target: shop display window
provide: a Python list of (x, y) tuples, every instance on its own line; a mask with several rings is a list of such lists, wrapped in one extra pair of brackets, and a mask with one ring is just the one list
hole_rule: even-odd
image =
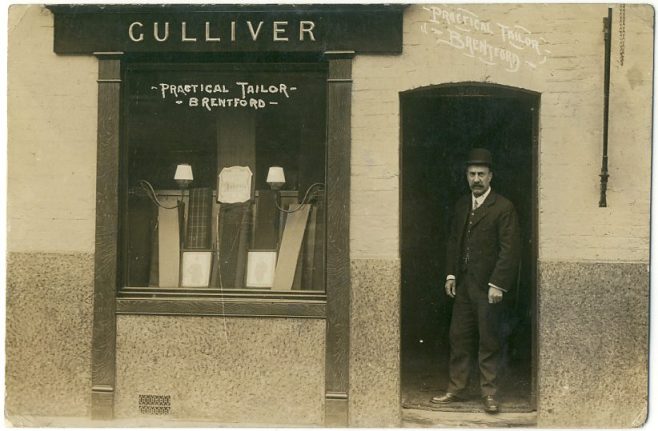
[(121, 210), (119, 275), (120, 293), (129, 291), (202, 294), (224, 291), (325, 291), (326, 69), (322, 63), (171, 63), (127, 62), (123, 72), (120, 202)]

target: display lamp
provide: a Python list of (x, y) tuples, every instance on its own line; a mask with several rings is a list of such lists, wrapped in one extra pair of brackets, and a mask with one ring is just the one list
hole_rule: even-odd
[(285, 177), (283, 167), (273, 166), (269, 168), (269, 169), (266, 181), (268, 183), (272, 190), (280, 190), (285, 183)]
[(180, 188), (183, 189), (187, 188), (193, 180), (193, 175), (192, 168), (190, 164), (185, 163), (183, 164), (178, 164), (176, 170), (175, 174), (174, 179)]

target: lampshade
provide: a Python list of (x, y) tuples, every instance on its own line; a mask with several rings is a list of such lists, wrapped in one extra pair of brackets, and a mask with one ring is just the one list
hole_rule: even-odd
[(185, 187), (193, 181), (193, 175), (192, 168), (190, 164), (185, 163), (183, 164), (178, 164), (176, 170), (174, 178), (177, 183), (178, 183), (180, 187)]
[(283, 167), (273, 166), (269, 168), (267, 177), (266, 181), (270, 186), (273, 190), (277, 190), (281, 188), (285, 183), (285, 177)]

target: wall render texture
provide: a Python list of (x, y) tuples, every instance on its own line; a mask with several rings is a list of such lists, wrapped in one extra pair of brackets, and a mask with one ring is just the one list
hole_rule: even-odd
[(91, 370), (90, 365), (93, 276), (96, 134), (96, 60), (92, 57), (59, 57), (53, 53), (53, 16), (46, 8), (34, 5), (12, 5), (9, 9), (8, 36), (8, 197), (6, 348), (6, 416), (15, 425), (33, 425), (32, 416), (89, 416)]
[[(395, 268), (399, 268), (400, 154), (399, 94), (405, 91), (448, 83), (469, 82), (493, 83), (535, 91), (541, 94), (539, 143), (539, 259), (542, 267), (539, 289), (539, 426), (637, 426), (644, 421), (646, 410), (648, 295), (648, 273), (644, 271), (649, 255), (650, 170), (653, 39), (653, 8), (645, 5), (625, 5), (625, 43), (613, 38), (609, 145), (610, 177), (607, 208), (598, 208), (603, 124), (603, 42), (602, 18), (607, 15), (607, 5), (465, 5), (466, 12), (484, 21), (526, 28), (535, 36), (543, 38), (550, 52), (545, 63), (510, 72), (500, 65), (488, 66), (464, 50), (437, 42), (433, 34), (422, 30), (432, 18), (431, 5), (410, 5), (404, 12), (404, 52), (398, 56), (356, 56), (353, 69), (351, 239), (351, 258), (367, 269), (369, 263), (392, 268), (391, 280), (353, 279), (352, 325), (375, 305), (361, 301), (387, 285), (376, 306), (382, 316), (380, 331), (399, 331), (399, 303), (391, 303), (384, 297), (397, 296), (400, 288)], [(383, 356), (399, 363), (399, 354), (353, 330), (351, 343), (361, 346), (366, 354), (359, 354), (359, 361), (377, 360)], [(574, 376), (559, 370), (577, 368), (585, 362), (592, 365), (566, 389), (562, 385)], [(399, 400), (399, 388), (389, 388), (386, 392), (369, 393), (373, 397)], [(585, 322), (580, 318), (583, 307), (596, 310), (597, 322)], [(614, 370), (603, 363), (623, 364), (623, 378), (609, 377)], [(358, 423), (385, 426), (384, 422), (365, 414)], [(619, 6), (614, 8), (613, 23), (620, 23)], [(373, 371), (369, 376), (374, 382), (386, 377)], [(454, 12), (461, 5), (436, 6)], [(636, 335), (635, 343), (626, 342), (627, 333)], [(620, 63), (622, 44), (625, 50), (624, 65)], [(353, 389), (364, 375), (353, 378)], [(619, 26), (614, 26), (613, 37), (619, 36)], [(595, 288), (600, 285), (607, 287), (604, 294)], [(618, 292), (623, 292), (623, 301), (616, 301)], [(595, 345), (603, 349), (599, 358)], [(609, 346), (623, 346), (621, 351)]]
[(93, 252), (94, 244), (96, 156), (97, 60), (89, 56), (58, 56), (53, 51), (53, 16), (47, 9), (36, 5), (12, 5), (9, 11), (8, 72), (8, 251), (65, 252)]
[(117, 382), (115, 402), (115, 416), (120, 419), (143, 418), (138, 408), (139, 394), (171, 395), (171, 414), (162, 418), (168, 420), (205, 420), (217, 423), (250, 425), (322, 425), (324, 418), (324, 389), (325, 321), (312, 319), (157, 316), (119, 316), (117, 324)]
[[(608, 209), (598, 207), (598, 179), (601, 157), (603, 50), (601, 18), (608, 14), (606, 5), (467, 5), (468, 10), (489, 21), (523, 26), (545, 39), (551, 52), (544, 64), (510, 73), (501, 67), (487, 65), (453, 47), (439, 44), (421, 28), (431, 16), (424, 5), (411, 5), (404, 13), (404, 53), (394, 56), (356, 55), (353, 74), (351, 230), (352, 290), (351, 423), (359, 426), (395, 424), (399, 417), (399, 335), (399, 196), (399, 93), (416, 88), (465, 81), (488, 82), (541, 92), (539, 151), (539, 246), (541, 267), (539, 340), (540, 426), (627, 426), (640, 424), (644, 418), (648, 306), (649, 205), (653, 38), (653, 9), (646, 5), (626, 5), (623, 66), (618, 27), (613, 28)], [(87, 416), (90, 379), (89, 359), (93, 273), (97, 91), (97, 61), (92, 56), (57, 56), (53, 51), (53, 16), (44, 7), (15, 5), (9, 9), (8, 84), (8, 174), (7, 415), (56, 415)], [(296, 411), (301, 422), (316, 423), (320, 402), (313, 392), (307, 417)], [(141, 335), (125, 319), (122, 324), (124, 348)], [(584, 363), (593, 363), (581, 373), (592, 386), (558, 370), (565, 367), (577, 368)], [(614, 379), (599, 358), (622, 369)], [(318, 380), (319, 369), (309, 367), (309, 382)], [(319, 325), (310, 325), (310, 333), (323, 340)], [(584, 308), (599, 320), (578, 318)], [(613, 22), (620, 23), (619, 7), (615, 5)], [(570, 407), (587, 395), (578, 412)], [(125, 411), (129, 411), (128, 398), (121, 398)], [(278, 328), (283, 335), (291, 328)]]

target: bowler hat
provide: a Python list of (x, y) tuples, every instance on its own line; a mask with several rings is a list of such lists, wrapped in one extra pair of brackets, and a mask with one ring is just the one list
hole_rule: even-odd
[(474, 148), (470, 150), (467, 158), (466, 165), (483, 165), (492, 166), (492, 159), (490, 151), (484, 148)]

